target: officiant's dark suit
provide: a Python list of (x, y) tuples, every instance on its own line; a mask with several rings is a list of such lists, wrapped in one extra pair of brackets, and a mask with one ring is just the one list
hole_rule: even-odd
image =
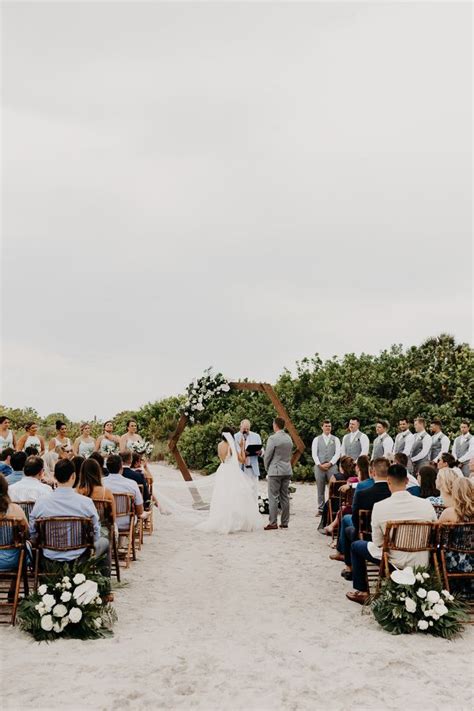
[(345, 564), (351, 566), (351, 543), (357, 538), (359, 529), (359, 511), (366, 510), (372, 511), (376, 503), (390, 497), (391, 493), (386, 480), (375, 480), (373, 486), (369, 488), (358, 492), (354, 499), (352, 507), (352, 516), (353, 526), (348, 526), (345, 531), (346, 538), (345, 551)]

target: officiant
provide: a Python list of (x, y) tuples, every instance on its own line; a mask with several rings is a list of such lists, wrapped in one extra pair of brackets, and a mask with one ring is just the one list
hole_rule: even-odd
[[(256, 498), (258, 498), (258, 483), (260, 472), (258, 458), (262, 453), (263, 450), (261, 437), (258, 433), (251, 431), (251, 424), (248, 419), (244, 419), (240, 424), (240, 430), (236, 433), (235, 438), (236, 444), (238, 451), (241, 447), (244, 439), (246, 451), (250, 445), (252, 453), (245, 458), (245, 463), (241, 465), (243, 471), (250, 481)], [(260, 444), (260, 449), (255, 448)]]

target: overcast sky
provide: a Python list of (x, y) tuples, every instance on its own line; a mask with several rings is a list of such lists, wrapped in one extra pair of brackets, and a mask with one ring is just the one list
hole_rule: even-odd
[(316, 352), (326, 357), (351, 351), (375, 353), (395, 342), (410, 345), (446, 330), (465, 342), (471, 338), (471, 8), (469, 3), (230, 4), (208, 3), (8, 3), (3, 3), (3, 170), (2, 403), (11, 406), (34, 406), (42, 415), (59, 410), (74, 418), (105, 417), (182, 390), (210, 364), (229, 377), (274, 381), (284, 367)]

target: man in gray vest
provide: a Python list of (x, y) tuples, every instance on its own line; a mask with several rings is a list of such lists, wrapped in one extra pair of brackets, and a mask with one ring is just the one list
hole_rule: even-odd
[(312, 444), (312, 456), (315, 463), (315, 478), (317, 487), (318, 505), (318, 511), (317, 515), (321, 515), (324, 506), (325, 496), (325, 487), (332, 475), (338, 473), (337, 463), (340, 457), (341, 445), (340, 440), (336, 436), (332, 435), (332, 425), (330, 420), (326, 419), (322, 425), (322, 434), (314, 438)]
[(288, 490), (292, 472), (291, 462), (293, 447), (292, 438), (284, 431), (285, 421), (282, 417), (276, 417), (273, 424), (274, 434), (268, 438), (264, 459), (264, 465), (267, 472), (269, 505), (269, 523), (264, 530), (273, 530), (278, 528), (278, 502), (280, 502), (281, 510), (281, 523), (280, 528), (287, 529), (290, 515), (289, 496)]
[(426, 431), (426, 422), (424, 418), (420, 417), (414, 419), (415, 433), (412, 450), (410, 456), (413, 467), (413, 473), (416, 475), (421, 467), (429, 463), (432, 439), (430, 435)]
[(350, 456), (355, 462), (362, 455), (368, 455), (370, 444), (368, 437), (360, 431), (360, 419), (357, 417), (352, 417), (349, 422), (349, 433), (344, 436), (341, 448), (341, 456)]
[(464, 476), (468, 477), (470, 476), (469, 465), (470, 460), (474, 458), (474, 438), (470, 432), (470, 424), (468, 420), (462, 420), (460, 427), (461, 434), (455, 439), (452, 450), (452, 454), (459, 463), (459, 466)]
[(450, 444), (450, 440), (442, 431), (442, 424), (440, 419), (435, 418), (431, 421), (430, 428), (432, 438), (430, 456), (430, 461), (437, 464), (442, 454), (449, 452)]
[(408, 418), (401, 418), (399, 421), (399, 432), (395, 439), (394, 450), (394, 454), (398, 454), (401, 453), (406, 455), (408, 459), (408, 468), (411, 469), (410, 456), (414, 441), (414, 436), (410, 429)]
[(373, 447), (371, 459), (372, 461), (379, 458), (387, 458), (392, 452), (394, 445), (392, 437), (388, 434), (389, 424), (387, 420), (378, 420), (376, 423), (376, 428), (377, 436), (373, 443)]

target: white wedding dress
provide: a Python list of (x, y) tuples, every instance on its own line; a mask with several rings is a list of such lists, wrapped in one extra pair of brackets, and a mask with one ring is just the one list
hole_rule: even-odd
[(251, 484), (240, 467), (234, 440), (230, 433), (225, 433), (225, 437), (229, 445), (229, 452), (225, 461), (221, 463), (215, 474), (215, 478), (208, 517), (196, 527), (198, 530), (225, 534), (242, 531), (254, 531), (263, 529), (264, 525)]

